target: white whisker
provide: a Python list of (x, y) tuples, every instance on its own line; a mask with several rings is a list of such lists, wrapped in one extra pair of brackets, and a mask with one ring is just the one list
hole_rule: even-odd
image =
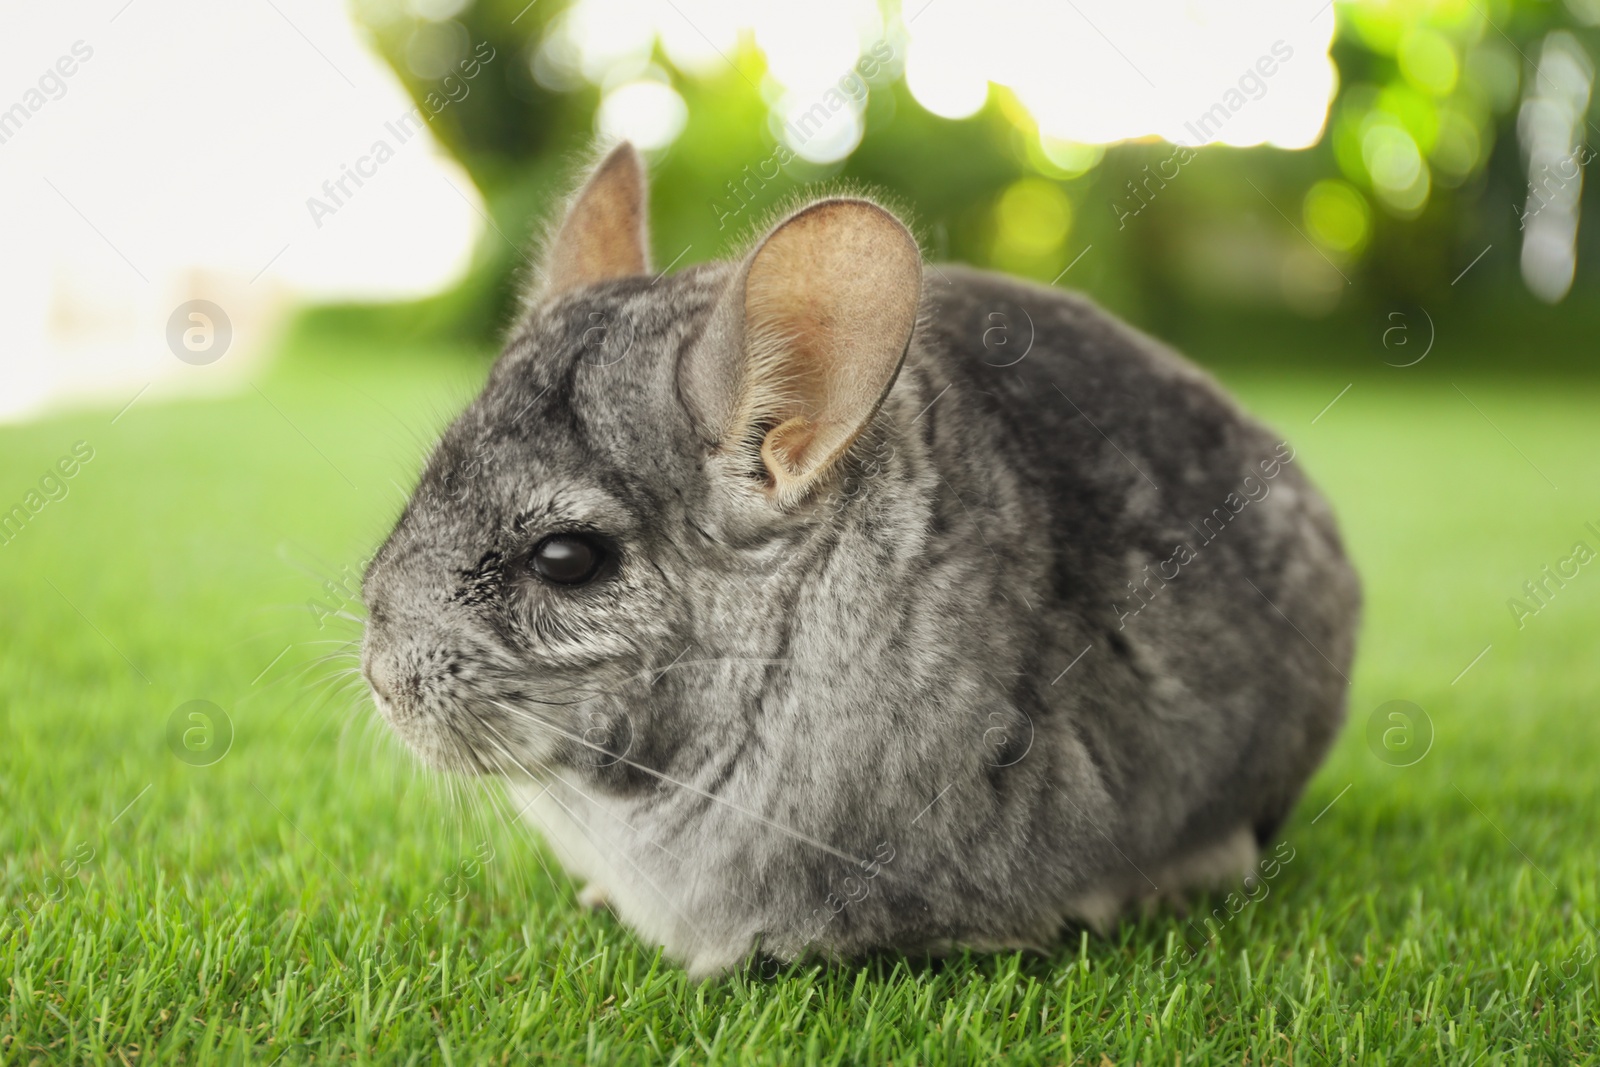
[[(665, 904), (675, 913), (700, 941), (707, 940), (700, 926), (681, 911), (675, 901), (624, 851), (616, 851), (616, 855), (629, 865), (658, 895)], [(592, 828), (573, 811), (552, 789), (545, 794), (567, 814), (590, 841), (598, 858), (605, 859), (607, 853), (594, 837)], [(510, 760), (533, 781), (538, 781), (537, 776), (523, 766), (502, 742), (497, 740), (497, 744)], [(489, 724), (484, 723), (497, 736), (501, 736)], [(550, 770), (545, 765), (541, 764), (542, 769)]]
[(532, 712), (507, 705), (497, 700), (491, 700), (493, 704), (510, 713), (526, 715), (554, 733), (604, 754), (667, 783), (729, 808), (793, 838), (857, 866), (863, 866), (863, 861), (808, 835), (691, 784), (676, 779), (661, 772), (615, 754), (582, 738), (562, 730), (557, 726)]

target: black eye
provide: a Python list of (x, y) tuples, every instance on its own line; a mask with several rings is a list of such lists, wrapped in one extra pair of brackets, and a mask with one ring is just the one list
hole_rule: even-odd
[(534, 549), (530, 564), (535, 573), (545, 581), (565, 585), (578, 585), (592, 580), (599, 572), (605, 560), (605, 551), (597, 541), (584, 535), (572, 534), (556, 534), (542, 540)]

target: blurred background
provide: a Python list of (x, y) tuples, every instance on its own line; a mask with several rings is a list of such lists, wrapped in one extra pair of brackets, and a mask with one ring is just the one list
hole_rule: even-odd
[(268, 0), (224, 6), (172, 0), (110, 0), (12, 13), (0, 46), (0, 182), (9, 210), (0, 304), (9, 331), (0, 362), (0, 419), (78, 402), (242, 387), (227, 365), (198, 372), (172, 354), (168, 327), (216, 329), (175, 309), (198, 298), (223, 309), (235, 370), (263, 352), (288, 313), (319, 306), (316, 328), (490, 345), (508, 323), (531, 235), (596, 137), (629, 137), (652, 157), (655, 262), (674, 267), (729, 254), (811, 184), (877, 189), (908, 214), (931, 259), (958, 259), (1080, 289), (1205, 361), (1370, 367), (1409, 362), (1440, 332), (1454, 360), (1566, 372), (1593, 367), (1595, 226), (1583, 226), (1597, 0), (1162, 0), (1150, 3), (941, 0), (823, 0), (805, 5), (699, 0)]
[[(310, 1063), (359, 1052), (396, 1060), (436, 1045), (462, 1063), (508, 1055), (483, 1018), (523, 1017), (512, 1059), (622, 1060), (646, 1026), (659, 1059), (707, 1060), (733, 1014), (776, 1029), (747, 1047), (783, 1049), (793, 1027), (874, 1026), (903, 1062), (937, 1062), (926, 1046), (993, 1025), (1027, 1031), (1040, 1063), (1061, 1062), (1065, 1025), (1123, 1063), (1164, 1061), (1213, 1040), (1221, 1062), (1269, 1062), (1287, 1025), (1324, 1060), (1379, 1047), (1455, 1050), (1461, 1062), (1591, 1059), (1600, 983), (1600, 671), (1600, 464), (1596, 192), (1590, 187), (1600, 0), (816, 0), (801, 4), (720, 0), (90, 0), (7, 6), (0, 16), (0, 866), (0, 972), (16, 976), (0, 1017), (0, 1056), (196, 1060), (213, 1039), (273, 1060), (277, 1042), (307, 1042)], [(573, 900), (573, 888), (494, 787), (419, 773), (372, 710), (357, 668), (363, 566), (391, 528), (436, 434), (479, 389), (513, 315), (533, 240), (600, 138), (631, 138), (651, 161), (654, 263), (661, 271), (738, 253), (785, 206), (822, 191), (868, 189), (907, 217), (931, 261), (960, 260), (1079, 290), (1200, 362), (1282, 435), (1332, 503), (1367, 592), (1347, 728), (1284, 833), (1299, 855), (1271, 897), (1217, 937), (1217, 971), (1183, 1001), (1170, 1047), (1144, 1044), (1177, 1002), (1154, 957), (1193, 936), (1175, 915), (1154, 916), (1039, 965), (1028, 982), (1104, 981), (1047, 1019), (987, 984), (983, 962), (952, 964), (936, 981), (982, 1004), (902, 1028), (846, 973), (830, 993), (783, 1007), (786, 985), (634, 996), (631, 974), (660, 974), (653, 947)], [(887, 1063), (881, 1047), (836, 1045), (842, 1058)], [(579, 1006), (563, 1024), (547, 1024), (549, 1003)], [(964, 1063), (999, 1055), (979, 1040)]]

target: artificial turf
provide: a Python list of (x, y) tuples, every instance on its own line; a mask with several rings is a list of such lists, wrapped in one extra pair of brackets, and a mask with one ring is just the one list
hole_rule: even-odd
[[(360, 565), (391, 523), (431, 435), (482, 379), (482, 360), (423, 348), (376, 351), (299, 336), (287, 356), (220, 397), (111, 406), (0, 429), (0, 511), (19, 501), (82, 440), (94, 454), (0, 552), (0, 1062), (641, 1062), (1020, 1063), (1595, 1062), (1600, 1050), (1600, 778), (1600, 561), (1588, 564), (1520, 621), (1506, 603), (1583, 541), (1600, 552), (1598, 382), (1530, 382), (1394, 370), (1350, 376), (1238, 377), (1229, 384), (1289, 437), (1337, 507), (1368, 595), (1347, 730), (1284, 832), (1281, 867), (1235, 915), (1220, 898), (1128, 922), (1109, 939), (1071, 932), (1055, 954), (895, 960), (694, 983), (606, 913), (580, 909), (571, 886), (489, 788), (423, 775), (385, 734), (349, 672)], [(234, 736), (214, 764), (223, 737), (178, 708), (197, 699), (222, 708)], [(1420, 706), (1432, 728), (1431, 746), (1388, 717), (1398, 699)]]

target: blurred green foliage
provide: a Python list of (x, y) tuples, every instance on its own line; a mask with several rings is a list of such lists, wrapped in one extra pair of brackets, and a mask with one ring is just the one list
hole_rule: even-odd
[[(1388, 313), (1425, 307), (1484, 357), (1565, 370), (1592, 367), (1594, 256), (1600, 248), (1592, 227), (1577, 229), (1578, 276), (1569, 296), (1553, 309), (1531, 298), (1519, 274), (1522, 216), (1529, 208), (1529, 163), (1517, 127), (1540, 78), (1540, 51), (1555, 37), (1590, 55), (1600, 16), (1597, 0), (1389, 0), (1335, 4), (1337, 89), (1320, 141), (1307, 150), (1205, 146), (1192, 151), (1154, 140), (1101, 147), (1048, 143), (1010, 91), (995, 85), (983, 110), (958, 122), (934, 116), (916, 102), (893, 64), (871, 80), (860, 144), (841, 162), (819, 167), (784, 150), (769, 111), (764, 58), (749, 35), (711, 72), (680, 72), (657, 45), (649, 73), (674, 88), (687, 106), (686, 124), (671, 145), (652, 155), (656, 263), (691, 263), (730, 254), (808, 185), (871, 189), (904, 211), (933, 260), (961, 260), (1079, 288), (1148, 329), (1199, 349), (1203, 358), (1292, 360), (1379, 359)], [(430, 5), (414, 0), (357, 0), (356, 11), (383, 56), (419, 104), (441, 89), (436, 58), (493, 48), (469, 95), (433, 120), (434, 134), (469, 170), (493, 218), (469, 279), (449, 294), (387, 314), (404, 329), (490, 338), (511, 319), (537, 223), (561, 200), (594, 139), (601, 88), (578, 77), (556, 87), (534, 73), (571, 0), (479, 0)], [(884, 8), (889, 45), (904, 48), (897, 8)], [(1262, 344), (1238, 345), (1244, 321)]]

